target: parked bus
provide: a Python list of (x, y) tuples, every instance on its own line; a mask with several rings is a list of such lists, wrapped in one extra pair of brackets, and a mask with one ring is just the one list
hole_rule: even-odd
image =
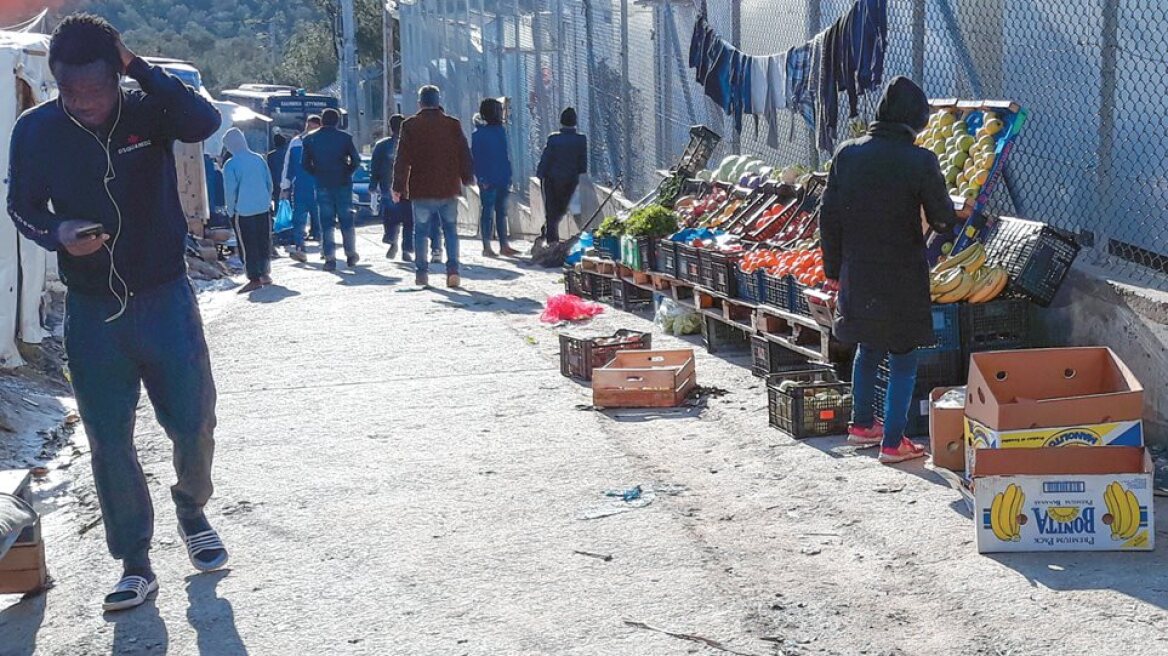
[[(310, 94), (301, 89), (278, 85), (245, 84), (238, 88), (226, 90), (221, 93), (222, 99), (230, 101), (273, 119), (273, 128), (286, 135), (294, 135), (302, 131), (307, 117), (314, 114), (318, 115), (325, 109), (339, 109), (339, 101), (335, 97), (319, 94)], [(347, 113), (341, 109), (341, 128), (347, 127)]]

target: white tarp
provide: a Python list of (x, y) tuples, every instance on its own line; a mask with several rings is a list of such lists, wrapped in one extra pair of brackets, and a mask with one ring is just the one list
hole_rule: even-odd
[[(9, 217), (3, 215), (0, 219), (0, 368), (10, 368), (24, 364), (16, 348), (16, 339), (29, 343), (39, 343), (48, 335), (41, 323), (40, 309), (50, 257), (42, 248), (19, 236)], [(21, 112), (22, 94), (18, 93), (18, 80), (24, 80), (31, 92), (33, 102), (38, 104), (55, 96), (55, 84), (49, 71), (48, 60), (49, 36), (0, 31), (0, 171), (7, 172), (10, 136), (16, 120)], [(6, 205), (7, 175), (0, 182), (0, 204)]]

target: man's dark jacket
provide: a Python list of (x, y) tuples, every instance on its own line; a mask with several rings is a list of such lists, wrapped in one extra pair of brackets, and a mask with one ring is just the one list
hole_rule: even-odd
[(337, 188), (351, 185), (353, 173), (360, 167), (361, 158), (350, 134), (332, 126), (325, 126), (303, 138), (303, 167), (315, 180), (318, 188)]
[(574, 180), (587, 171), (588, 152), (587, 139), (574, 128), (564, 127), (558, 132), (551, 134), (548, 138), (537, 169), (537, 177), (543, 180)]
[[(58, 251), (61, 276), (71, 291), (90, 294), (110, 295), (111, 258), (126, 288), (114, 279), (116, 295), (145, 291), (182, 277), (186, 273), (184, 255), (187, 222), (178, 195), (173, 142), (199, 143), (215, 134), (222, 118), (214, 106), (178, 79), (136, 57), (128, 67), (127, 74), (138, 82), (142, 90), (122, 91), (120, 117), (96, 137), (69, 118), (59, 100), (49, 101), (22, 114), (13, 129), (10, 152), (8, 212), (21, 233), (47, 250)], [(110, 236), (108, 248), (80, 258), (69, 255), (58, 240), (58, 228), (65, 219), (101, 222)], [(107, 194), (107, 163), (112, 165)]]

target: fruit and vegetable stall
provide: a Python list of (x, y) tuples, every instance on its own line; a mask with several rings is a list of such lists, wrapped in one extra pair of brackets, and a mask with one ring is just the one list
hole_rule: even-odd
[[(979, 551), (1085, 548), (1087, 542), (1032, 536), (1020, 514), (1020, 499), (1052, 472), (1119, 477), (1121, 490), (1107, 484), (1097, 485), (1099, 507), (1108, 507), (1113, 540), (1090, 548), (1151, 549), (1146, 517), (1150, 507), (1130, 493), (1148, 473), (1137, 451), (1109, 452), (1102, 467), (1023, 449), (1006, 458), (987, 453), (978, 468), (972, 454), (1009, 446), (1068, 444), (1142, 449), (1138, 407), (1126, 409), (1126, 422), (1117, 422), (1114, 405), (1092, 424), (1089, 412), (1073, 427), (1052, 419), (1002, 418), (984, 408), (996, 394), (1031, 394), (1047, 403), (1064, 396), (1108, 395), (1123, 380), (1126, 393), (1143, 392), (1118, 360), (1108, 349), (1037, 349), (1029, 323), (1033, 306), (1049, 306), (1080, 249), (1071, 237), (1040, 222), (991, 215), (986, 207), (1027, 117), (1024, 109), (1014, 102), (939, 100), (916, 144), (937, 154), (961, 225), (953, 234), (928, 234), (934, 345), (922, 349), (907, 434), (930, 437), (934, 467), (952, 470), (978, 520)], [(769, 424), (797, 438), (844, 434), (853, 402), (850, 378), (854, 346), (838, 342), (832, 332), (835, 297), (827, 288), (819, 232), (820, 204), (829, 179), (830, 161), (819, 172), (736, 154), (709, 165), (718, 136), (702, 126), (693, 128), (690, 145), (657, 190), (624, 215), (607, 217), (593, 235), (593, 249), (565, 271), (566, 291), (626, 310), (654, 312), (660, 328), (676, 334), (701, 333), (703, 346), (711, 353), (741, 352), (755, 375), (766, 379)], [(596, 338), (597, 350), (641, 343), (648, 336)], [(1078, 521), (1070, 512), (1052, 508), (1051, 531)], [(1008, 369), (1038, 389), (1022, 392), (1006, 383)], [(976, 397), (965, 391), (975, 378), (985, 384)], [(876, 397), (877, 419), (883, 419), (883, 384)], [(676, 381), (693, 370), (688, 362), (675, 368)], [(1089, 370), (1098, 390), (1076, 376)], [(878, 382), (887, 383), (887, 363), (879, 369)], [(1054, 373), (1040, 380), (1030, 373), (1048, 369)], [(1104, 375), (1100, 359), (1107, 359), (1113, 373)], [(995, 492), (999, 479), (1015, 484)]]

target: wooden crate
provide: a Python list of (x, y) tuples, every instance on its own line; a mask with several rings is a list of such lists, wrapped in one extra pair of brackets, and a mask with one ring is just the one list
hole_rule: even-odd
[(692, 349), (667, 350), (621, 351), (605, 366), (593, 371), (593, 406), (599, 408), (633, 408), (674, 407), (682, 404), (696, 385), (696, 375), (694, 365), (694, 353)]
[(47, 579), (44, 545), (43, 541), (39, 541), (32, 544), (13, 546), (0, 562), (0, 594), (19, 594), (39, 591), (45, 586)]

